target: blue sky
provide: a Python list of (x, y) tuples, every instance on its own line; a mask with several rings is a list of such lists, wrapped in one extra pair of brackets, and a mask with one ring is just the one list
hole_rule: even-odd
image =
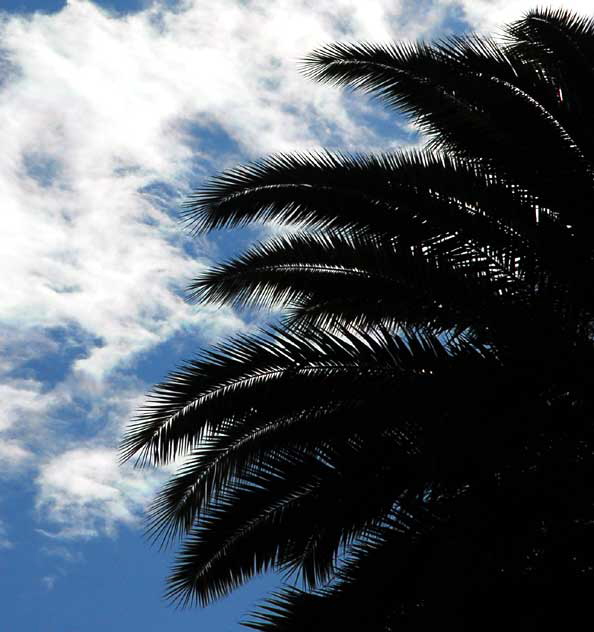
[[(237, 632), (239, 618), (279, 580), (264, 576), (207, 609), (174, 610), (160, 599), (173, 551), (157, 551), (142, 538), (142, 512), (168, 472), (140, 471), (117, 465), (117, 444), (126, 423), (152, 384), (201, 347), (232, 333), (253, 327), (259, 317), (187, 304), (182, 290), (200, 269), (242, 247), (254, 235), (238, 232), (193, 240), (180, 228), (177, 212), (186, 194), (216, 171), (272, 152), (324, 147), (357, 150), (388, 150), (423, 142), (413, 128), (362, 98), (310, 83), (297, 72), (296, 61), (313, 48), (336, 39), (377, 40), (438, 37), (467, 28), (487, 31), (529, 9), (533, 3), (522, 0), (317, 0), (179, 0), (0, 0), (0, 123), (3, 139), (0, 166), (3, 218), (0, 248), (0, 475), (0, 587), (3, 631), (78, 632), (176, 629)], [(588, 2), (550, 3), (588, 12)]]
[[(2, 0), (1, 6), (2, 10), (13, 13), (29, 13), (37, 11), (47, 13), (55, 12), (61, 9), (67, 4), (67, 0)], [(95, 2), (95, 4), (117, 12), (129, 13), (141, 10), (151, 4), (151, 0), (103, 0)]]

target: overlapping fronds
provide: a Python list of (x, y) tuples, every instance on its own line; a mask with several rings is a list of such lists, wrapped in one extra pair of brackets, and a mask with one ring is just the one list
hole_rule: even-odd
[(460, 157), (485, 160), (502, 176), (506, 175), (539, 196), (545, 206), (558, 206), (592, 193), (592, 166), (578, 143), (557, 114), (561, 104), (558, 86), (551, 85), (550, 76), (539, 67), (525, 62), (524, 58), (488, 39), (472, 37), (451, 39), (436, 45), (418, 44), (414, 45), (334, 44), (312, 53), (305, 61), (306, 72), (317, 80), (348, 86), (375, 94), (385, 103), (409, 115), (431, 138), (430, 147), (454, 153)]
[(198, 303), (281, 310), (279, 325), (223, 342), (184, 365), (154, 389), (122, 441), (122, 457), (146, 465), (181, 464), (148, 510), (149, 537), (164, 544), (179, 538), (183, 542), (170, 579), (168, 597), (180, 603), (210, 603), (263, 571), (283, 572), (291, 582), (265, 603), (246, 625), (265, 632), (420, 630), (447, 625), (453, 629), (499, 630), (516, 610), (527, 630), (555, 621), (566, 629), (568, 611), (582, 614), (594, 581), (594, 477), (594, 346), (594, 246), (592, 242), (594, 183), (594, 21), (563, 10), (535, 10), (505, 29), (502, 41), (478, 36), (453, 37), (434, 44), (331, 44), (304, 59), (304, 72), (316, 80), (364, 91), (412, 119), (430, 137), (427, 148), (372, 155), (319, 152), (280, 154), (232, 169), (212, 179), (185, 204), (184, 221), (195, 234), (268, 222), (291, 227), (202, 273), (190, 286), (191, 298)]

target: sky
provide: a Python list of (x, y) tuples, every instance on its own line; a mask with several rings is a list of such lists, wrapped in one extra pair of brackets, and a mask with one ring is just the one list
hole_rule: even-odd
[[(255, 236), (242, 230), (193, 240), (179, 222), (179, 207), (189, 192), (222, 169), (275, 152), (326, 148), (356, 151), (391, 150), (423, 142), (413, 126), (363, 97), (313, 83), (299, 74), (298, 61), (312, 49), (333, 41), (433, 39), (471, 30), (489, 33), (535, 5), (523, 0), (87, 0), (0, 0), (0, 199), (3, 205), (0, 238), (0, 497), (0, 629), (7, 632), (183, 631), (238, 632), (240, 619), (281, 578), (263, 577), (205, 609), (176, 610), (162, 600), (164, 582), (175, 551), (154, 549), (142, 536), (143, 511), (168, 472), (120, 467), (117, 462), (117, 445), (125, 426), (152, 385), (201, 348), (235, 332), (255, 328), (262, 316), (192, 305), (185, 300), (184, 289), (199, 271), (245, 246)], [(589, 1), (548, 3), (588, 13)]]

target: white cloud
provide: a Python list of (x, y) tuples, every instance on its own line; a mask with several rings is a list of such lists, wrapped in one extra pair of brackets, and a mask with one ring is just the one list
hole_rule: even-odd
[(12, 380), (0, 385), (0, 431), (9, 429), (23, 416), (27, 416), (33, 418), (37, 416), (45, 410), (53, 399), (53, 394), (44, 394), (42, 391), (42, 385), (38, 381), (22, 379), (24, 380)]
[(115, 449), (89, 446), (69, 450), (50, 460), (42, 469), (36, 481), (40, 491), (37, 508), (58, 531), (46, 531), (47, 535), (65, 538), (88, 538), (101, 534), (113, 536), (118, 524), (135, 525), (152, 495), (160, 475), (155, 472), (148, 473), (119, 467)]
[(585, 0), (549, 0), (544, 3), (533, 0), (450, 0), (450, 4), (458, 6), (462, 9), (464, 19), (468, 22), (472, 29), (485, 33), (497, 33), (504, 24), (520, 19), (525, 13), (538, 7), (544, 7), (567, 9), (585, 15), (590, 15), (594, 12), (592, 2)]
[[(2, 26), (2, 42), (15, 71), (0, 93), (0, 123), (6, 140), (0, 160), (6, 228), (0, 264), (13, 281), (0, 290), (1, 318), (22, 328), (47, 328), (73, 323), (96, 337), (88, 356), (75, 366), (99, 377), (130, 357), (168, 338), (181, 326), (192, 324), (208, 332), (239, 328), (242, 322), (227, 312), (199, 311), (186, 305), (176, 292), (204, 263), (183, 253), (178, 225), (142, 190), (158, 181), (183, 192), (196, 155), (205, 154), (200, 137), (188, 139), (187, 123), (192, 121), (210, 129), (214, 123), (249, 155), (314, 146), (336, 134), (349, 145), (371, 143), (371, 135), (346, 114), (339, 90), (312, 85), (297, 72), (296, 61), (315, 46), (341, 37), (386, 39), (403, 11), (399, 3), (379, 2), (365, 8), (352, 1), (311, 3), (299, 0), (242, 3), (232, 0), (210, 3), (187, 2), (180, 11), (160, 10), (159, 5), (130, 17), (114, 18), (86, 0), (71, 2), (57, 14), (7, 19)], [(435, 9), (424, 25), (415, 24), (415, 30), (428, 31), (442, 13)], [(400, 20), (402, 33), (408, 21)]]
[(50, 575), (42, 577), (41, 582), (44, 587), (47, 591), (51, 591), (54, 587), (57, 579), (57, 577), (53, 575)]
[(4, 383), (0, 383), (0, 476), (9, 476), (18, 473), (34, 462), (30, 444), (37, 443), (43, 433), (41, 429), (48, 410), (59, 400), (56, 393), (51, 392), (44, 393), (41, 382), (31, 379), (5, 379)]
[(3, 522), (4, 521), (0, 520), (0, 551), (10, 549), (14, 546), (7, 536), (7, 532)]
[(21, 467), (28, 463), (33, 456), (32, 452), (24, 447), (16, 441), (5, 440), (0, 445), (0, 475), (4, 472), (12, 473), (16, 471)]
[(84, 555), (79, 551), (74, 551), (67, 547), (62, 545), (51, 545), (41, 547), (41, 552), (50, 558), (54, 558), (66, 563), (73, 564), (84, 562)]

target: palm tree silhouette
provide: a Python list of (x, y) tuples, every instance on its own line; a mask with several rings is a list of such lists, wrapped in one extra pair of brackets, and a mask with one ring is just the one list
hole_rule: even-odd
[(272, 596), (246, 624), (258, 630), (418, 630), (445, 624), (456, 629), (498, 629), (512, 621), (519, 628), (555, 623), (568, 628), (588, 613), (588, 595), (594, 583), (593, 351), (594, 271), (594, 22), (565, 11), (537, 10), (505, 28), (503, 38), (457, 37), (434, 44), (332, 44), (309, 55), (304, 71), (316, 80), (365, 91), (413, 119), (429, 138), (424, 149), (368, 156), (324, 152), (278, 155), (220, 174), (188, 201), (184, 215), (195, 233), (270, 221), (293, 227), (206, 272), (190, 288), (197, 301), (231, 306), (284, 307), (280, 323), (254, 335), (242, 335), (203, 353), (156, 387), (122, 442), (122, 458), (137, 456), (140, 464), (162, 465), (183, 456), (183, 464), (156, 498), (149, 514), (149, 533), (158, 540), (184, 539), (169, 585), (169, 596), (183, 603), (209, 603), (264, 570), (277, 569), (300, 581)]

